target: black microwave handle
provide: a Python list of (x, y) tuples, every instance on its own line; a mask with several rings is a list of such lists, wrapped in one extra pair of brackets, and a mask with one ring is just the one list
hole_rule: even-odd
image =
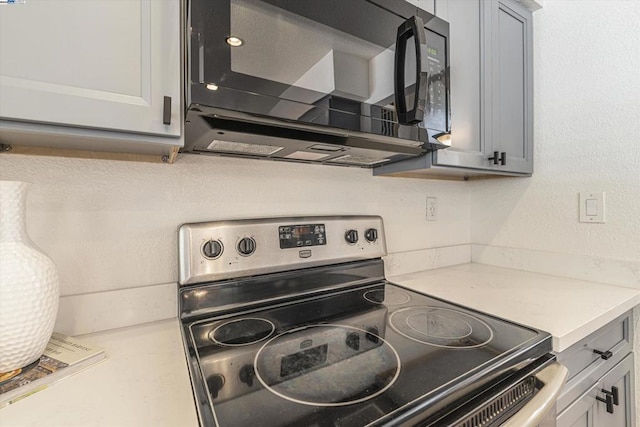
[[(408, 125), (422, 122), (425, 113), (427, 81), (427, 67), (428, 67), (426, 38), (423, 21), (419, 16), (413, 16), (401, 24), (398, 28), (396, 43), (394, 76), (395, 90), (395, 106), (399, 124)], [(416, 91), (414, 99), (414, 104), (411, 110), (407, 110), (405, 94), (405, 68), (406, 62), (405, 53), (408, 40), (412, 36), (414, 37), (416, 54)]]

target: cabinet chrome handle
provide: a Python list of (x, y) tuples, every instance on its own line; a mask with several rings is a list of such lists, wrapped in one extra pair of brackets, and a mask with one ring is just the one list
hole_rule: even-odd
[(606, 394), (604, 399), (601, 397), (597, 396), (596, 399), (597, 401), (604, 402), (606, 405), (606, 411), (611, 414), (615, 413), (614, 412), (613, 403), (613, 399), (611, 395), (610, 394)]
[(619, 391), (617, 387), (613, 386), (612, 386), (610, 391), (609, 391), (605, 389), (600, 390), (607, 396), (611, 396), (613, 404), (617, 406), (619, 405)]
[(607, 351), (609, 350), (602, 352), (604, 351), (595, 350), (594, 348), (593, 352), (599, 355), (602, 359), (606, 360), (610, 359), (613, 355), (614, 354), (610, 351)]

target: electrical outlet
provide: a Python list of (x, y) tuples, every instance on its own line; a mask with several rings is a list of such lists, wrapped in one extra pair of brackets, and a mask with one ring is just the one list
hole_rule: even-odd
[(426, 202), (426, 220), (429, 221), (436, 221), (437, 219), (437, 198), (431, 197), (427, 197)]

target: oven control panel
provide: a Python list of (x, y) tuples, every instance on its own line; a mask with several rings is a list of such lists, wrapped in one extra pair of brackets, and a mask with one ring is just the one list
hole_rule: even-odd
[(279, 226), (278, 230), (279, 234), (280, 249), (286, 249), (291, 248), (311, 246), (326, 245), (326, 241), (325, 224), (307, 224), (303, 225), (293, 225)]
[(347, 262), (380, 258), (386, 254), (386, 250), (382, 220), (379, 216), (311, 216), (307, 217), (292, 217), (219, 221), (185, 224), (180, 227), (178, 235), (179, 251), (180, 284), (183, 285), (258, 275)]

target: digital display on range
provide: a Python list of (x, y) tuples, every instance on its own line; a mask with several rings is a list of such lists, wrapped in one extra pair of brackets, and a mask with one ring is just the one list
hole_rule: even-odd
[(297, 248), (311, 246), (326, 245), (325, 224), (305, 224), (301, 225), (279, 226), (279, 235), (280, 249)]

